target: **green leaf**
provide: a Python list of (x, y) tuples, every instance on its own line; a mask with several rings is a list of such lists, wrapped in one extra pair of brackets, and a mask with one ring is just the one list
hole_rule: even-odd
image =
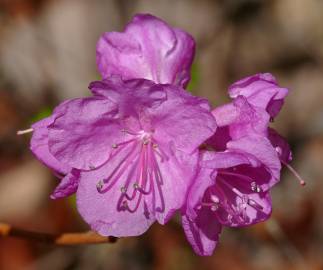
[(200, 79), (198, 67), (196, 63), (194, 63), (192, 64), (191, 73), (191, 80), (187, 88), (188, 91), (193, 92), (194, 90), (197, 86), (199, 82), (199, 78)]

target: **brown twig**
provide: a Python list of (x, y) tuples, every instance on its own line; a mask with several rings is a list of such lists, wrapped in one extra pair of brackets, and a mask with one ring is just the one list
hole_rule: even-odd
[(51, 244), (62, 245), (75, 245), (90, 244), (113, 243), (117, 242), (117, 238), (112, 236), (106, 237), (100, 235), (92, 231), (85, 232), (81, 233), (74, 233), (52, 234), (37, 232), (29, 231), (17, 228), (5, 223), (0, 223), (0, 237), (14, 237), (26, 239), (43, 242)]

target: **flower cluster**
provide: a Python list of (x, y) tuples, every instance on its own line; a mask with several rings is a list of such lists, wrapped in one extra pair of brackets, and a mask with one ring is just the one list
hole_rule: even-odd
[(193, 38), (184, 31), (171, 27), (161, 20), (150, 15), (136, 15), (123, 31), (104, 33), (97, 43), (97, 66), (103, 80), (90, 83), (91, 96), (64, 101), (54, 110), (51, 116), (32, 125), (31, 150), (39, 160), (54, 171), (61, 180), (51, 196), (52, 200), (76, 193), (78, 211), (91, 228), (102, 235), (119, 237), (141, 235), (156, 221), (164, 225), (177, 212), (181, 213), (183, 227), (188, 240), (197, 254), (204, 255), (212, 254), (223, 226), (234, 227), (247, 226), (268, 219), (271, 213), (271, 201), (269, 191), (280, 179), (281, 164), (287, 165), (291, 160), (291, 151), (286, 141), (274, 130), (268, 126), (277, 115), (289, 90), (279, 87), (271, 74), (258, 74), (238, 81), (228, 89), (232, 102), (212, 110), (207, 100), (192, 95), (185, 89), (190, 79), (190, 68), (193, 60), (195, 44)]

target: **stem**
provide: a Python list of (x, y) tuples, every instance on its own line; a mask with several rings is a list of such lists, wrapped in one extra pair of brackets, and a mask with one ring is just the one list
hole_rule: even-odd
[(92, 231), (85, 232), (79, 233), (73, 233), (53, 234), (38, 232), (29, 231), (17, 228), (5, 223), (0, 223), (0, 237), (14, 237), (43, 242), (51, 244), (62, 245), (75, 245), (90, 244), (113, 243), (117, 242), (117, 238), (112, 236), (105, 237), (98, 234)]

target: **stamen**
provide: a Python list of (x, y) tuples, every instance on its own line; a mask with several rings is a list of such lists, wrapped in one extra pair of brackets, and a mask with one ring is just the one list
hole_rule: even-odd
[(100, 192), (102, 190), (103, 186), (104, 185), (103, 180), (100, 180), (96, 185), (98, 191)]
[[(250, 197), (246, 195), (241, 193), (238, 189), (235, 188), (224, 179), (223, 180), (220, 176), (219, 178), (223, 184), (224, 184), (234, 193), (239, 197), (242, 201), (243, 202), (256, 209), (262, 211), (263, 209), (264, 208), (255, 201), (249, 198)], [(261, 192), (261, 188), (254, 182), (251, 182), (252, 186), (256, 187), (257, 194), (259, 192)]]
[(212, 194), (210, 197), (211, 201), (215, 203), (219, 203), (220, 201), (218, 197), (216, 195)]
[(95, 168), (95, 166), (91, 164), (90, 163), (89, 168), (90, 170), (94, 170)]
[(210, 209), (212, 209), (210, 210), (214, 212), (217, 211), (219, 208), (219, 204), (213, 204)]
[(123, 201), (119, 209), (122, 211), (128, 210), (128, 205), (127, 201)]
[(278, 156), (282, 155), (282, 151), (281, 147), (276, 146), (278, 147), (275, 148), (276, 152), (280, 155)]
[[(127, 211), (131, 213), (136, 212), (145, 200), (145, 196), (152, 196), (152, 212), (165, 212), (165, 203), (162, 189), (163, 181), (161, 173), (159, 169), (158, 162), (168, 158), (156, 142), (153, 141), (149, 134), (148, 135), (144, 132), (135, 133), (135, 138), (124, 142), (112, 144), (112, 148), (117, 149), (110, 154), (110, 159), (114, 158), (121, 152), (126, 151), (123, 149), (128, 149), (126, 154), (110, 174), (109, 176), (101, 180), (97, 184), (97, 191), (102, 194), (107, 192), (120, 181), (125, 181), (121, 184), (120, 189), (121, 193), (116, 207), (118, 211)], [(131, 134), (127, 129), (122, 131)], [(130, 149), (125, 146), (132, 145)]]
[(122, 130), (121, 128), (121, 132), (123, 133), (127, 133), (127, 134), (136, 136), (138, 134), (132, 131), (127, 130), (123, 128)]
[(22, 130), (17, 131), (17, 135), (21, 135), (33, 132), (34, 131), (33, 128), (28, 128), (30, 129)]
[(257, 192), (258, 193), (262, 192), (262, 190), (260, 186), (254, 181), (251, 178), (244, 175), (243, 175), (236, 173), (224, 171), (219, 171), (218, 174), (233, 176), (235, 176), (250, 182), (251, 181), (252, 181), (250, 185), (251, 185), (251, 189), (253, 192)]
[[(234, 176), (245, 180), (250, 182), (251, 181), (253, 180), (249, 177), (238, 173), (236, 173), (225, 171), (219, 171), (218, 174), (226, 175), (230, 176)], [(232, 169), (235, 170), (236, 170), (236, 168)]]
[(108, 192), (114, 185), (124, 173), (124, 172), (129, 165), (130, 164), (131, 164), (136, 154), (136, 152), (135, 150), (137, 145), (135, 143), (127, 155), (122, 159), (116, 167), (107, 178), (103, 179), (103, 183), (106, 184), (110, 183), (109, 184), (109, 185), (103, 189), (99, 190), (98, 191), (103, 194), (104, 193)]
[(299, 181), (300, 185), (304, 187), (306, 184), (305, 180), (303, 179), (302, 178), (292, 166), (287, 163), (283, 160), (281, 159), (280, 161), (290, 170), (293, 175), (294, 173), (294, 175), (298, 181)]
[(251, 190), (258, 193), (262, 191), (261, 187), (259, 185), (258, 186), (256, 182), (252, 182), (251, 185)]
[[(151, 163), (152, 169), (152, 171), (155, 176), (156, 183), (161, 205), (160, 207), (156, 207), (155, 210), (159, 212), (164, 212), (165, 208), (165, 203), (161, 187), (163, 184), (163, 180), (162, 175), (159, 168), (158, 163), (156, 159), (155, 155), (152, 155)], [(159, 152), (155, 150), (154, 152), (157, 153)], [(161, 152), (163, 153), (162, 150)]]

